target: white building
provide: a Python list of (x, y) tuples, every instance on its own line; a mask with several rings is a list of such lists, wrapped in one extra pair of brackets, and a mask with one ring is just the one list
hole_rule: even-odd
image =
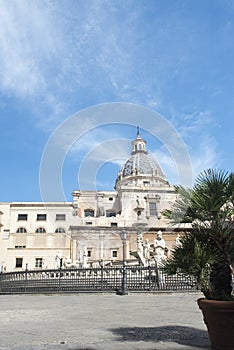
[(170, 208), (175, 201), (176, 195), (173, 187), (168, 183), (164, 174), (154, 158), (147, 153), (146, 141), (141, 138), (138, 130), (136, 139), (132, 143), (132, 154), (120, 171), (117, 177), (114, 191), (83, 191), (75, 190), (72, 194), (73, 198), (72, 202), (60, 203), (37, 203), (33, 202), (11, 203), (0, 203), (1, 220), (0, 263), (3, 270), (10, 271), (23, 269), (52, 268), (58, 267), (56, 257), (59, 254), (66, 266), (87, 266), (102, 261), (106, 263), (113, 263), (122, 259), (122, 249), (121, 232), (123, 228), (127, 233), (127, 259), (136, 259), (129, 253), (137, 249), (137, 238), (135, 224), (137, 220), (142, 222), (144, 239), (148, 239), (152, 242), (158, 230), (162, 230), (168, 250), (172, 247), (175, 241), (176, 234), (169, 229), (169, 224), (162, 214), (163, 210)]

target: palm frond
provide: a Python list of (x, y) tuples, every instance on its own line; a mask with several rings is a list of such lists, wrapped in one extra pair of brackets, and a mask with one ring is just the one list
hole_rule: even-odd
[(192, 233), (187, 233), (181, 240), (183, 246), (175, 247), (169, 260), (165, 264), (165, 269), (167, 273), (172, 274), (179, 272), (192, 276), (196, 279), (198, 285), (203, 289), (208, 289), (207, 277), (210, 271), (210, 267), (216, 262), (220, 260), (218, 252), (210, 249), (209, 244), (205, 238), (204, 234), (199, 230)]
[[(234, 263), (234, 173), (230, 174), (224, 170), (212, 169), (208, 169), (198, 176), (192, 189), (188, 190), (181, 186), (175, 186), (178, 196), (171, 210), (167, 210), (165, 214), (173, 223), (191, 223), (193, 228), (190, 232), (186, 234), (182, 241), (182, 247), (176, 247), (165, 267), (169, 273), (174, 273), (179, 270), (184, 273), (194, 276), (203, 289), (209, 291), (207, 295), (222, 298), (229, 298), (231, 292), (230, 285), (231, 267)], [(220, 276), (226, 276), (219, 284)], [(226, 283), (223, 282), (226, 277)]]

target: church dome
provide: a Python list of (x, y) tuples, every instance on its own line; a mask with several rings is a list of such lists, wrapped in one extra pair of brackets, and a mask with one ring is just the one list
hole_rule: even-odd
[(136, 153), (130, 157), (125, 163), (122, 169), (122, 177), (124, 177), (134, 175), (143, 175), (156, 176), (160, 177), (165, 178), (165, 176), (154, 158), (148, 154), (140, 153)]
[(137, 138), (132, 141), (132, 150), (131, 157), (126, 161), (121, 170), (116, 181), (116, 185), (125, 180), (129, 179), (144, 178), (145, 181), (147, 178), (154, 179), (156, 183), (160, 183), (167, 184), (166, 178), (162, 170), (155, 159), (150, 155), (148, 153), (146, 149), (146, 140), (142, 139), (139, 132), (139, 127), (137, 130)]

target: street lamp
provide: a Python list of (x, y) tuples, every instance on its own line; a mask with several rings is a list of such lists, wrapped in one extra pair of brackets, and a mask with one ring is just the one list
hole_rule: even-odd
[(127, 279), (126, 262), (126, 243), (127, 235), (125, 230), (123, 229), (121, 233), (121, 237), (123, 249), (123, 267), (122, 282), (121, 295), (128, 295), (127, 283)]

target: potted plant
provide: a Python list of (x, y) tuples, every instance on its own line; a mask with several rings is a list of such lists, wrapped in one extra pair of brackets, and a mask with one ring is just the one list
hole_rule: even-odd
[(192, 189), (186, 189), (180, 185), (175, 187), (178, 195), (175, 203), (171, 210), (166, 210), (163, 214), (167, 217), (175, 224), (187, 224), (188, 229), (181, 238), (181, 244), (175, 247), (169, 259), (165, 264), (165, 268), (168, 273), (172, 274), (179, 271), (186, 274), (194, 277), (199, 288), (204, 293), (204, 298), (197, 299), (198, 305), (203, 313), (204, 321), (207, 326), (212, 348), (220, 350), (229, 349), (234, 349), (234, 300), (232, 287), (233, 275), (234, 253), (234, 174), (220, 170), (208, 169), (198, 176)]

